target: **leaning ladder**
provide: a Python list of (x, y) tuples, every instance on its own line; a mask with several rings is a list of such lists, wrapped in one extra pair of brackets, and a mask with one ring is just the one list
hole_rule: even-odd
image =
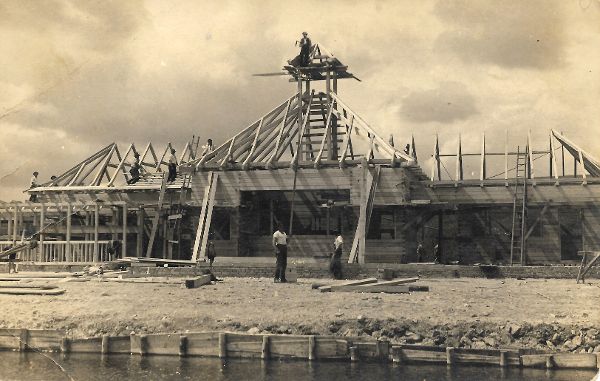
[(160, 216), (162, 212), (162, 206), (164, 199), (165, 194), (167, 187), (167, 182), (168, 176), (167, 172), (164, 172), (162, 178), (161, 185), (158, 202), (155, 215), (153, 219), (151, 232), (146, 253), (146, 257), (150, 258), (152, 253), (154, 241), (156, 236), (157, 231), (160, 220)]
[(191, 260), (194, 261), (205, 260), (206, 249), (211, 222), (218, 177), (218, 172), (208, 172), (208, 185), (205, 187), (204, 196), (202, 200), (202, 207), (195, 240), (194, 245), (193, 254)]
[(173, 260), (173, 254), (175, 251), (174, 245), (177, 245), (177, 258), (181, 258), (181, 225), (183, 217), (183, 209), (187, 195), (186, 190), (191, 176), (187, 175), (183, 175), (183, 180), (179, 195), (179, 199), (177, 203), (171, 202), (171, 207), (170, 212), (167, 218), (169, 231), (168, 234), (169, 252), (168, 258)]
[(518, 146), (516, 158), (516, 170), (513, 203), (512, 229), (511, 234), (511, 241), (510, 262), (513, 266), (515, 255), (520, 255), (520, 265), (525, 265), (525, 238), (527, 211), (527, 187), (528, 153), (529, 147), (526, 148), (525, 152), (521, 152)]

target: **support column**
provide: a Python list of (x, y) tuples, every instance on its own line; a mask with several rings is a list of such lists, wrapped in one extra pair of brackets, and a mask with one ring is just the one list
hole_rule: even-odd
[(13, 240), (12, 238), (13, 244), (17, 241), (18, 229), (18, 208), (15, 204), (13, 212)]
[(7, 240), (12, 241), (13, 233), (13, 216), (15, 215), (10, 213), (10, 209), (8, 209), (9, 211), (7, 220), (8, 222), (7, 232), (6, 237), (7, 235)]
[(66, 226), (66, 242), (65, 255), (65, 259), (67, 262), (71, 262), (72, 258), (71, 253), (72, 253), (71, 246), (71, 237), (72, 217), (71, 219), (72, 211), (72, 206), (70, 203), (67, 205)]
[(99, 212), (100, 208), (98, 203), (96, 203), (94, 207), (94, 253), (93, 262), (98, 262), (100, 257), (99, 246)]
[(144, 210), (141, 206), (137, 212), (137, 234), (136, 251), (136, 255), (138, 258), (143, 256), (143, 246), (144, 224)]
[(41, 204), (40, 215), (39, 225), (39, 229), (40, 233), (39, 232), (38, 254), (38, 261), (42, 262), (43, 260), (44, 248), (44, 242), (45, 234), (43, 231), (45, 224), (45, 208), (44, 204)]
[(123, 258), (127, 256), (127, 222), (128, 208), (126, 204), (124, 204), (122, 208), (122, 239), (121, 250), (122, 248), (121, 257)]

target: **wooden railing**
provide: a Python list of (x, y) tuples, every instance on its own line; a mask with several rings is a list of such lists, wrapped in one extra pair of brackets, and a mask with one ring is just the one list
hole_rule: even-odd
[[(110, 240), (98, 241), (98, 255), (95, 259), (95, 241), (78, 241), (74, 240), (69, 242), (65, 241), (44, 241), (40, 248), (39, 246), (32, 249), (27, 249), (19, 253), (16, 257), (23, 261), (50, 262), (80, 262), (109, 261), (114, 259), (114, 254), (109, 254), (108, 250), (112, 243)], [(0, 252), (13, 243), (10, 241), (0, 241)], [(70, 247), (70, 253), (66, 248)]]

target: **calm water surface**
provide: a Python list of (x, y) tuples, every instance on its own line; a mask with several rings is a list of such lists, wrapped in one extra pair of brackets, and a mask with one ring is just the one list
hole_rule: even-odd
[(113, 355), (102, 357), (96, 354), (74, 354), (64, 358), (59, 354), (47, 354), (62, 366), (63, 370), (48, 358), (36, 353), (1, 352), (0, 357), (0, 380), (42, 380), (46, 381), (65, 380), (112, 380), (148, 381), (155, 380), (196, 380), (227, 381), (250, 380), (274, 380), (297, 381), (324, 380), (365, 381), (369, 380), (436, 381), (472, 380), (541, 381), (555, 380), (568, 381), (590, 381), (594, 375), (595, 371), (578, 371), (566, 370), (550, 371), (534, 369), (502, 369), (494, 367), (461, 366), (449, 368), (443, 365), (422, 365), (398, 366), (386, 364), (368, 363), (354, 364), (342, 362), (324, 362), (311, 364), (303, 361), (275, 361), (263, 362), (259, 360), (230, 360), (224, 361), (214, 358), (184, 358), (164, 356), (152, 356), (144, 357), (124, 355)]

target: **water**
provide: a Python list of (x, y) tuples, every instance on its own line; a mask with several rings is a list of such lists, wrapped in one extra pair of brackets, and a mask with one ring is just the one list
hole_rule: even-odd
[(48, 358), (36, 353), (1, 352), (0, 357), (0, 380), (42, 380), (46, 381), (83, 380), (140, 381), (163, 380), (208, 380), (212, 381), (265, 380), (303, 381), (316, 380), (370, 381), (375, 380), (430, 381), (480, 380), (533, 381), (589, 381), (595, 375), (595, 371), (567, 370), (548, 371), (541, 369), (527, 369), (465, 366), (447, 367), (443, 365), (411, 365), (397, 366), (389, 364), (366, 363), (328, 362), (310, 363), (303, 361), (287, 361), (231, 360), (224, 361), (214, 358), (183, 358), (164, 356), (152, 356), (144, 357), (124, 355), (113, 355), (102, 357), (96, 354), (74, 354), (64, 358), (59, 354), (47, 354), (64, 368), (64, 372)]

